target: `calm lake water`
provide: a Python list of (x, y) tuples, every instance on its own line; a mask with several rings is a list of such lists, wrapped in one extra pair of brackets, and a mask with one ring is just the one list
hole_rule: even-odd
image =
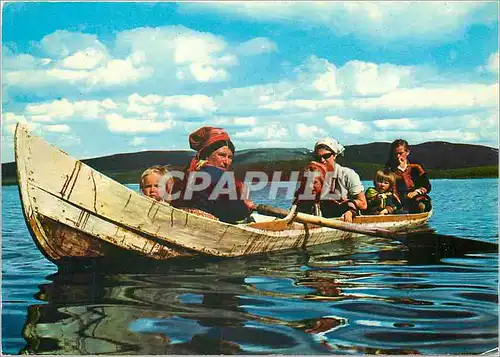
[[(29, 234), (22, 216), (17, 187), (2, 187), (2, 352), (8, 354), (30, 353), (43, 354), (372, 354), (478, 354), (498, 346), (498, 253), (487, 242), (498, 243), (498, 181), (494, 179), (475, 180), (434, 180), (432, 194), (435, 212), (429, 223), (436, 233), (393, 240), (368, 237), (321, 246), (308, 251), (299, 250), (237, 259), (204, 259), (130, 267), (123, 261), (124, 271), (106, 272), (105, 267), (79, 271), (59, 270), (38, 251)], [(264, 194), (252, 196), (259, 203), (265, 203)], [(286, 209), (290, 202), (282, 199), (278, 204)]]

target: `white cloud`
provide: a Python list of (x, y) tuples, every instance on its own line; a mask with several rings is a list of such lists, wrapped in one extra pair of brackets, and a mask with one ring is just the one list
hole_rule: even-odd
[(289, 131), (286, 127), (278, 123), (270, 123), (264, 126), (255, 127), (248, 131), (241, 131), (232, 136), (236, 138), (246, 139), (263, 140), (279, 140), (282, 138), (288, 137)]
[(256, 118), (252, 116), (250, 117), (238, 117), (233, 119), (234, 124), (238, 126), (254, 126), (256, 123)]
[[(489, 85), (464, 82), (460, 77), (454, 82), (452, 76), (442, 79), (432, 68), (400, 66), (389, 64), (379, 64), (357, 61), (351, 61), (339, 68), (325, 60), (313, 56), (295, 70), (296, 78), (263, 85), (235, 88), (223, 91), (223, 95), (214, 98), (219, 106), (217, 125), (232, 126), (231, 115), (238, 116), (252, 115), (258, 118), (259, 126), (284, 121), (288, 122), (290, 137), (282, 140), (297, 140), (297, 144), (308, 135), (314, 136), (315, 128), (309, 128), (307, 123), (314, 123), (320, 129), (326, 129), (315, 123), (320, 118), (325, 118), (327, 126), (346, 134), (350, 144), (374, 141), (386, 137), (385, 132), (398, 133), (411, 137), (416, 136), (423, 130), (433, 129), (442, 136), (446, 133), (455, 131), (458, 116), (498, 108), (498, 84)], [(236, 134), (246, 143), (255, 143), (260, 136), (263, 145), (268, 145), (272, 140), (267, 138), (265, 129), (256, 129)], [(342, 89), (341, 95), (335, 98), (325, 94), (329, 91), (318, 91), (314, 84), (324, 74), (330, 75), (333, 84), (331, 92), (337, 93)], [(474, 138), (470, 133), (477, 135), (475, 142), (496, 142), (495, 138), (485, 136), (476, 129), (467, 130), (467, 138)], [(438, 116), (448, 115), (450, 119)]]
[[(27, 125), (28, 129), (28, 130), (32, 131), (36, 129), (41, 125), (37, 123), (35, 123), (29, 122), (25, 116), (10, 112), (7, 112), (2, 114), (2, 124), (6, 123), (7, 133), (11, 134), (14, 134), (17, 123)], [(5, 130), (3, 134), (2, 136), (2, 140), (6, 136)]]
[(161, 76), (174, 74), (178, 80), (207, 82), (228, 80), (230, 76), (228, 68), (238, 64), (238, 58), (228, 52), (228, 43), (221, 37), (208, 33), (195, 31), (182, 26), (168, 26), (170, 27), (146, 28), (139, 28), (119, 33), (116, 39), (116, 46), (119, 52), (128, 53), (141, 53), (141, 62), (155, 68), (156, 75)]
[(489, 57), (487, 67), (489, 71), (493, 73), (498, 75), (499, 73), (499, 60), (500, 62), (499, 56), (499, 52), (498, 52), (491, 54)]
[(478, 134), (471, 131), (457, 130), (450, 131), (436, 130), (427, 132), (421, 133), (419, 139), (424, 141), (427, 140), (432, 140), (455, 141), (462, 141), (466, 142), (475, 141), (479, 138)]
[(494, 111), (496, 112), (485, 113), (482, 115), (477, 115), (471, 119), (468, 118), (467, 122), (463, 127), (468, 131), (474, 133), (479, 136), (480, 139), (485, 142), (494, 142), (498, 146), (499, 117), (498, 111)]
[(148, 95), (142, 96), (137, 93), (131, 94), (128, 98), (129, 103), (136, 103), (149, 106), (150, 105), (156, 105), (161, 104), (164, 99), (164, 97), (157, 95)]
[[(198, 63), (192, 63), (189, 67), (190, 72), (196, 80), (200, 82), (219, 81), (229, 80), (229, 74), (226, 70), (222, 69), (218, 69), (212, 66), (204, 64)], [(187, 78), (184, 76), (182, 76), (182, 79)]]
[(26, 115), (35, 116), (46, 116), (52, 118), (68, 118), (73, 116), (74, 112), (73, 105), (66, 98), (61, 100), (56, 100), (50, 103), (38, 104), (31, 104), (27, 105), (26, 110)]
[(60, 84), (60, 80), (56, 76), (52, 76), (50, 72), (43, 70), (36, 70), (32, 69), (26, 70), (24, 69), (6, 70), (3, 78), (4, 82), (4, 87), (8, 90), (15, 89), (28, 92), (38, 88), (56, 86)]
[[(76, 98), (82, 94), (98, 98), (103, 95), (109, 96), (112, 90), (123, 92), (130, 88), (132, 92), (142, 93), (150, 91), (156, 95), (183, 93), (182, 89), (194, 83), (218, 83), (228, 81), (232, 78), (231, 74), (239, 64), (239, 56), (254, 56), (275, 51), (277, 46), (269, 39), (263, 37), (255, 38), (243, 43), (229, 43), (222, 37), (210, 33), (197, 31), (181, 26), (168, 26), (153, 28), (139, 28), (118, 32), (115, 38), (110, 40), (108, 47), (95, 35), (66, 31), (57, 31), (44, 37), (39, 43), (34, 42), (33, 47), (38, 47), (37, 56), (30, 54), (16, 53), (4, 46), (3, 62), (4, 68), (4, 98), (8, 98), (11, 92), (15, 95), (26, 94), (49, 98), (59, 97)], [(252, 60), (247, 58), (245, 66)]]
[(107, 60), (107, 54), (93, 48), (88, 48), (82, 51), (79, 51), (67, 57), (62, 60), (62, 66), (67, 68), (79, 70), (93, 69), (94, 68)]
[(45, 73), (48, 77), (54, 80), (58, 80), (62, 82), (68, 82), (74, 84), (85, 81), (89, 76), (89, 71), (72, 70), (55, 68), (56, 69), (52, 69), (45, 71), (40, 72)]
[(87, 80), (87, 85), (97, 85), (110, 86), (117, 85), (122, 86), (129, 83), (133, 83), (149, 77), (153, 74), (153, 69), (148, 67), (135, 67), (131, 59), (129, 58), (125, 60), (115, 59), (108, 61), (105, 67), (99, 67), (93, 72), (88, 73), (88, 75), (85, 79)]
[(51, 116), (47, 115), (32, 115), (28, 118), (30, 118), (32, 122), (53, 122), (53, 118)]
[(104, 108), (109, 109), (114, 109), (116, 108), (116, 104), (110, 99), (106, 99), (102, 101), (100, 103)]
[(411, 39), (411, 43), (442, 42), (460, 38), (466, 28), (476, 24), (491, 24), (495, 22), (498, 11), (496, 3), (480, 2), (428, 2), (278, 2), (246, 2), (220, 3), (216, 2), (194, 3), (179, 3), (181, 10), (197, 12), (210, 10), (231, 16), (247, 18), (253, 21), (266, 22), (277, 22), (302, 27), (320, 26), (328, 29), (339, 36), (352, 35), (371, 43), (384, 43)]
[[(64, 99), (39, 103), (33, 102), (17, 112), (9, 108), (3, 117), (8, 134), (16, 121), (25, 122), (40, 132), (66, 132), (74, 121), (89, 119), (103, 120), (111, 132), (141, 135), (123, 142), (135, 148), (143, 144), (154, 145), (159, 133), (169, 130), (172, 146), (187, 147), (187, 134), (202, 125), (218, 125), (230, 130), (239, 147), (308, 146), (316, 139), (330, 132), (335, 136), (341, 132), (347, 144), (393, 139), (396, 134), (421, 141), (436, 140), (497, 144), (498, 116), (491, 113), (498, 109), (498, 84), (467, 83), (463, 77), (453, 79), (453, 74), (433, 72), (420, 66), (399, 66), (388, 63), (375, 63), (352, 60), (338, 66), (328, 60), (312, 56), (294, 70), (287, 66), (288, 79), (281, 75), (277, 81), (238, 88), (230, 83), (207, 84), (230, 78), (241, 57), (275, 51), (271, 43), (259, 38), (240, 44), (229, 44), (222, 38), (180, 27), (154, 29), (143, 29), (111, 49), (101, 48), (94, 42), (82, 47), (63, 44), (53, 58), (11, 55), (10, 60), (19, 58), (20, 68), (11, 60), (9, 69), (5, 70), (7, 89), (15, 87), (15, 94), (24, 93), (51, 95), (53, 89), (79, 89), (75, 92), (61, 95)], [(200, 46), (195, 57), (186, 51), (183, 43), (174, 41), (187, 34)], [(496, 52), (483, 62), (482, 71), (498, 71)], [(86, 63), (83, 54), (90, 49), (95, 49), (94, 56)], [(93, 132), (97, 123), (88, 121), (88, 131)], [(71, 101), (75, 94), (89, 100)], [(182, 81), (175, 80), (176, 73), (181, 73)], [(247, 65), (251, 58), (244, 58), (241, 63)], [(99, 52), (109, 57), (99, 59)]]
[(209, 115), (218, 110), (217, 105), (213, 99), (205, 95), (179, 95), (175, 96), (165, 97), (163, 101), (165, 108), (172, 112), (185, 116), (188, 115), (204, 116)]
[(10, 112), (7, 112), (2, 115), (4, 120), (9, 123), (10, 122), (15, 122), (26, 123), (26, 117), (23, 115), (18, 115), (14, 113)]
[(143, 97), (135, 93), (128, 97), (128, 103), (127, 112), (131, 113), (135, 113), (143, 115), (146, 114), (155, 113), (157, 109), (156, 110), (157, 105), (161, 103), (163, 97), (151, 95)]
[(344, 133), (353, 134), (359, 134), (366, 130), (366, 126), (363, 122), (352, 119), (345, 119), (341, 117), (337, 116), (328, 116), (324, 119), (330, 126), (343, 131)]
[(251, 56), (266, 53), (271, 53), (277, 51), (277, 46), (274, 42), (267, 38), (263, 37), (258, 37), (242, 43), (236, 48), (236, 52), (244, 56)]
[[(27, 122), (19, 122), (26, 125), (27, 125), (27, 127), (28, 131), (33, 132), (34, 132), (41, 127), (39, 123)], [(9, 124), (8, 126), (7, 124), (7, 129), (10, 134), (14, 134), (15, 132), (16, 124)]]
[(451, 85), (450, 87), (432, 88), (423, 88), (403, 89), (394, 91), (377, 98), (357, 99), (352, 102), (353, 108), (358, 109), (363, 111), (368, 110), (383, 109), (389, 111), (420, 110), (456, 110), (490, 108), (498, 106), (498, 83), (491, 85), (474, 84), (456, 85)]
[(406, 118), (394, 120), (383, 120), (390, 124), (379, 127), (375, 121), (373, 124), (373, 130), (370, 131), (370, 137), (365, 138), (368, 141), (391, 141), (398, 137), (403, 137), (415, 142), (435, 141), (439, 140), (470, 144), (475, 143), (497, 146), (498, 138), (498, 112), (492, 111), (483, 111), (471, 114), (443, 116), (424, 116), (416, 118), (408, 119), (413, 129), (408, 130)]
[(37, 64), (37, 59), (31, 55), (27, 54), (22, 54), (16, 55), (6, 46), (2, 46), (2, 66), (4, 71), (15, 69), (20, 70), (28, 70), (36, 68)]
[(338, 69), (334, 64), (325, 59), (312, 55), (301, 65), (295, 68), (294, 71), (297, 75), (297, 80), (300, 84), (302, 88), (300, 89), (303, 91), (313, 90), (313, 92), (318, 92), (327, 97), (334, 96), (338, 96), (342, 94), (342, 90), (339, 85), (338, 80)]
[(342, 94), (341, 90), (337, 84), (336, 78), (337, 76), (335, 67), (331, 65), (331, 68), (328, 68), (323, 74), (318, 74), (317, 78), (313, 81), (312, 86), (314, 88), (318, 91), (322, 93), (326, 96), (338, 96)]
[(62, 124), (58, 125), (45, 125), (43, 126), (43, 130), (49, 132), (62, 133), (66, 133), (71, 131), (71, 129), (68, 125)]
[(413, 130), (417, 128), (417, 126), (414, 121), (409, 120), (411, 119), (406, 118), (402, 118), (400, 119), (384, 119), (376, 120), (372, 123), (379, 129), (386, 130), (396, 129), (401, 130)]
[(213, 120), (213, 125), (225, 127), (252, 127), (256, 125), (257, 119), (257, 118), (253, 116), (243, 117), (222, 117), (218, 116), (220, 117), (215, 117)]
[(296, 131), (297, 135), (301, 138), (310, 139), (312, 139), (327, 135), (327, 132), (323, 129), (316, 127), (318, 126), (312, 125), (307, 125), (303, 123), (300, 123), (296, 125)]
[(411, 80), (412, 69), (409, 67), (386, 64), (377, 65), (377, 64), (354, 60), (346, 63), (339, 71), (339, 75), (342, 87), (355, 94), (364, 95), (373, 95), (387, 93), (396, 90), (403, 82)]
[(5, 75), (5, 84), (9, 87), (16, 88), (27, 91), (43, 88), (50, 92), (59, 89), (62, 93), (64, 86), (72, 86), (81, 92), (89, 92), (95, 89), (113, 87), (119, 87), (131, 84), (142, 80), (148, 78), (152, 75), (152, 69), (148, 67), (139, 68), (134, 66), (130, 59), (123, 60), (119, 59), (113, 59), (106, 62), (106, 63), (91, 70), (85, 70), (69, 69), (62, 67), (62, 64), (55, 63), (52, 68), (46, 69), (14, 70), (7, 71)]
[(295, 99), (297, 100), (276, 101), (266, 104), (258, 106), (264, 109), (279, 111), (293, 110), (304, 111), (304, 110), (311, 111), (315, 111), (325, 109), (333, 108), (337, 109), (341, 108), (345, 106), (345, 100), (329, 99), (318, 100), (306, 99)]
[(499, 70), (499, 53), (498, 51), (489, 55), (484, 64), (477, 67), (476, 66), (476, 71), (480, 73), (485, 73), (492, 74), (496, 77), (498, 78)]
[(147, 142), (145, 137), (135, 137), (130, 141), (130, 145), (134, 146), (135, 147), (139, 146)]
[(30, 104), (26, 106), (25, 113), (31, 120), (41, 122), (49, 122), (55, 120), (73, 120), (81, 117), (87, 119), (96, 119), (100, 118), (110, 110), (116, 109), (117, 105), (110, 99), (106, 99), (101, 101), (95, 100), (70, 102), (66, 99), (62, 99), (46, 103), (36, 104)]
[(169, 33), (164, 33), (166, 39), (170, 38), (173, 39), (174, 57), (175, 62), (180, 64), (187, 63), (210, 63), (213, 54), (220, 52), (227, 47), (227, 43), (222, 39), (210, 34), (202, 34), (186, 29), (183, 33), (179, 33), (173, 36)]
[(105, 47), (98, 39), (96, 35), (94, 35), (76, 32), (72, 32), (64, 30), (58, 30), (44, 37), (39, 44), (42, 50), (47, 54), (56, 58), (64, 58), (81, 51), (82, 48), (91, 48), (105, 52)]
[(417, 77), (422, 76), (424, 71), (429, 71), (422, 67), (393, 65), (388, 63), (379, 64), (354, 60), (346, 62), (342, 67), (338, 68), (327, 60), (313, 55), (306, 60), (303, 65), (298, 66), (295, 70), (297, 74), (297, 78), (300, 82), (303, 90), (311, 89), (322, 94), (326, 97), (351, 95), (358, 96), (376, 95), (391, 92), (398, 88), (411, 86), (415, 82)]
[(111, 99), (106, 99), (102, 101), (93, 100), (89, 101), (78, 101), (73, 103), (73, 108), (75, 112), (75, 116), (80, 116), (87, 119), (97, 119), (101, 117), (109, 110), (115, 109), (116, 105)]
[(94, 35), (65, 31), (58, 31), (46, 36), (37, 44), (43, 57), (38, 58), (27, 54), (15, 54), (6, 47), (3, 62), (5, 71), (4, 82), (7, 89), (33, 93), (36, 88), (37, 93), (68, 96), (71, 92), (75, 95), (128, 86), (135, 83), (149, 89), (153, 86), (161, 88), (160, 83), (169, 83), (179, 87), (185, 82), (217, 82), (230, 80), (231, 76), (229, 69), (239, 64), (237, 56), (232, 52), (227, 42), (221, 37), (208, 33), (199, 32), (180, 26), (170, 26), (155, 28), (141, 28), (119, 32), (116, 36), (114, 46), (109, 49)]
[(114, 133), (159, 133), (172, 128), (173, 122), (174, 121), (170, 120), (163, 122), (149, 120), (145, 119), (125, 118), (118, 114), (114, 113), (106, 115), (105, 117), (109, 130)]
[(281, 82), (227, 89), (222, 90), (222, 94), (214, 98), (214, 99), (217, 104), (218, 110), (221, 114), (226, 114), (239, 113), (236, 115), (241, 115), (241, 111), (250, 110), (254, 111), (257, 108), (276, 101), (284, 100), (295, 90), (296, 86), (293, 82), (282, 81)]

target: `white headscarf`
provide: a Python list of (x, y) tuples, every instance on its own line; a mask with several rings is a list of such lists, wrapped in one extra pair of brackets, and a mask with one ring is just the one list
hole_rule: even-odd
[(324, 138), (323, 138), (316, 142), (315, 146), (314, 147), (314, 151), (316, 151), (316, 148), (320, 145), (324, 145), (328, 147), (333, 152), (338, 156), (342, 156), (345, 150), (344, 146), (342, 145), (336, 140), (332, 138), (328, 137)]

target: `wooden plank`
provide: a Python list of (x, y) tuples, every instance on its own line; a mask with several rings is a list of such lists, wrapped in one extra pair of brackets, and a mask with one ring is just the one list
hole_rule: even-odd
[[(15, 146), (19, 186), (26, 221), (40, 249), (52, 261), (61, 257), (57, 247), (57, 238), (45, 234), (43, 225), (37, 217), (43, 216), (70, 228), (97, 238), (115, 246), (159, 259), (163, 256), (176, 256), (191, 251), (220, 256), (238, 256), (321, 244), (350, 237), (351, 233), (311, 225), (287, 224), (280, 220), (243, 225), (232, 225), (187, 213), (144, 196), (92, 169), (36, 136), (29, 135), (25, 127), (17, 126)], [(424, 224), (429, 214), (400, 216), (366, 216), (356, 217), (356, 222), (371, 226), (397, 230), (414, 228)]]

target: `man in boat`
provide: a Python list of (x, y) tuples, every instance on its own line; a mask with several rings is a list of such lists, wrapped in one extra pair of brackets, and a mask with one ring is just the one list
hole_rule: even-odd
[(173, 179), (169, 173), (167, 167), (164, 166), (154, 165), (145, 170), (142, 174), (140, 180), (140, 187), (141, 191), (144, 195), (154, 199), (158, 201), (169, 201), (169, 198), (173, 183)]
[[(182, 184), (181, 193), (181, 198), (172, 204), (189, 212), (213, 219), (217, 219), (229, 223), (238, 223), (248, 220), (251, 212), (256, 207), (255, 203), (247, 198), (247, 190), (241, 181), (235, 179), (233, 172), (229, 171), (234, 157), (235, 148), (228, 134), (220, 128), (204, 126), (189, 135), (190, 147), (197, 152), (190, 164)], [(203, 186), (204, 179), (207, 184), (204, 188), (198, 189)]]
[(391, 143), (388, 160), (386, 163), (386, 168), (393, 172), (396, 176), (396, 189), (402, 203), (403, 209), (409, 211), (409, 213), (417, 213), (430, 211), (432, 207), (430, 198), (428, 194), (431, 190), (431, 184), (423, 166), (417, 162), (408, 160), (410, 152), (408, 142), (402, 139), (398, 139)]
[[(320, 176), (324, 174), (322, 191), (319, 201), (319, 214), (325, 217), (342, 217), (345, 222), (352, 222), (359, 210), (365, 210), (367, 207), (367, 202), (364, 193), (364, 188), (357, 173), (352, 169), (339, 165), (336, 161), (337, 157), (343, 155), (345, 148), (336, 140), (332, 138), (323, 138), (316, 142), (314, 148), (315, 162), (322, 165), (316, 165), (317, 169), (322, 166), (324, 170), (320, 170)], [(310, 206), (315, 203), (308, 200), (302, 201), (300, 193), (296, 195), (295, 203), (299, 211), (306, 213), (312, 213)]]

